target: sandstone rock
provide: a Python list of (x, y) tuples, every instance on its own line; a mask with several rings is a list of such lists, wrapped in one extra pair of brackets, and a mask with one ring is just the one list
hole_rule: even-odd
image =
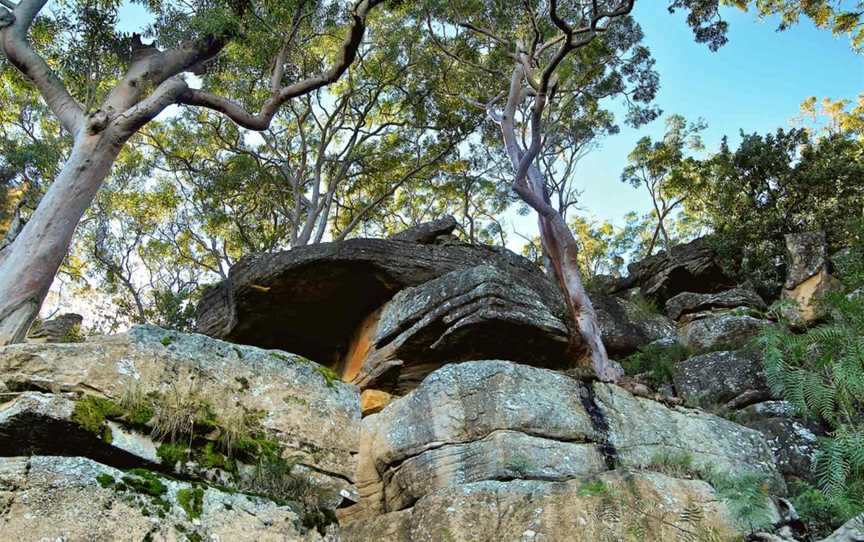
[[(697, 405), (720, 405), (734, 399), (749, 390), (767, 392), (767, 387), (762, 367), (761, 356), (753, 349), (734, 351), (717, 351), (695, 356), (676, 364), (673, 377), (675, 388), (678, 394), (690, 404)], [(739, 403), (738, 408), (748, 405)], [(756, 398), (764, 398), (756, 394)]]
[(807, 325), (824, 317), (824, 308), (820, 306), (825, 295), (840, 288), (839, 281), (831, 276), (826, 253), (827, 245), (824, 232), (810, 232), (801, 234), (785, 235), (788, 262), (787, 275), (780, 298), (792, 302), (793, 306), (785, 311), (784, 315), (797, 325)]
[(763, 310), (767, 308), (765, 303), (757, 293), (751, 290), (743, 288), (736, 288), (718, 293), (703, 294), (691, 292), (683, 292), (673, 297), (666, 302), (666, 314), (674, 320), (678, 320), (682, 315), (712, 309), (745, 307)]
[(627, 299), (595, 293), (590, 296), (597, 314), (604, 344), (610, 356), (618, 358), (629, 355), (641, 347), (656, 341), (672, 339), (676, 338), (676, 330), (674, 322), (662, 315), (647, 309), (638, 303)]
[(802, 422), (791, 418), (771, 417), (758, 419), (745, 423), (746, 426), (758, 431), (764, 435), (775, 456), (777, 467), (784, 476), (793, 477), (814, 481), (814, 475), (811, 467), (814, 456), (818, 449), (818, 436)]
[(361, 412), (363, 416), (369, 415), (379, 411), (382, 409), (393, 400), (393, 396), (391, 394), (381, 390), (367, 389), (362, 392), (360, 397), (361, 405)]
[(0, 526), (4, 539), (23, 542), (52, 540), (105, 542), (117, 540), (138, 540), (171, 541), (185, 539), (247, 541), (317, 541), (326, 539), (317, 532), (305, 529), (298, 511), (261, 498), (239, 493), (232, 493), (151, 475), (143, 477), (135, 471), (128, 473), (79, 457), (24, 457), (0, 458), (0, 501), (3, 505)]
[(737, 539), (741, 535), (733, 525), (726, 507), (718, 501), (710, 486), (701, 481), (672, 479), (656, 473), (632, 473), (610, 472), (591, 479), (577, 479), (560, 482), (548, 482), (535, 480), (485, 481), (443, 488), (420, 499), (412, 508), (354, 522), (342, 527), (343, 542), (364, 542), (368, 541), (395, 542), (441, 541), (458, 542), (538, 541), (558, 542), (595, 542), (599, 540), (630, 542), (678, 540), (681, 530), (710, 533), (713, 540), (728, 541)]
[(682, 344), (696, 351), (701, 351), (742, 348), (759, 335), (764, 328), (774, 324), (769, 321), (732, 311), (730, 312), (705, 314), (694, 320), (686, 322), (679, 327), (679, 339)]
[(83, 316), (72, 313), (66, 313), (55, 318), (35, 323), (28, 333), (27, 338), (28, 342), (45, 342), (50, 343), (81, 342), (81, 325), (83, 322)]
[(355, 388), (336, 381), (318, 365), (296, 355), (230, 344), (199, 335), (172, 332), (149, 326), (136, 326), (126, 334), (99, 338), (79, 344), (23, 344), (0, 348), (0, 380), (12, 391), (35, 390), (57, 394), (70, 392), (107, 397), (119, 402), (127, 395), (154, 393), (163, 398), (205, 403), (217, 419), (229, 420), (240, 415), (254, 414), (261, 428), (282, 450), (283, 456), (295, 459), (298, 465), (314, 470), (334, 492), (345, 489), (353, 478), (359, 431), (359, 398)]
[(706, 238), (700, 238), (688, 243), (672, 247), (670, 255), (663, 251), (628, 266), (629, 278), (620, 284), (618, 288), (639, 286), (644, 295), (663, 303), (670, 298), (682, 292), (710, 293), (723, 291), (734, 286), (734, 281), (727, 277), (719, 263), (716, 255)]
[(830, 536), (820, 542), (859, 542), (864, 541), (864, 513), (850, 520)]
[[(111, 438), (105, 439), (80, 425), (73, 417), (75, 402), (66, 396), (31, 392), (24, 392), (0, 407), (0, 443), (2, 447), (1, 456), (50, 455), (62, 455), (87, 457), (118, 468), (132, 468), (137, 467), (160, 468), (156, 445), (145, 435), (135, 433), (115, 424), (110, 430)], [(162, 470), (171, 470), (163, 466)]]
[(678, 450), (691, 451), (696, 468), (750, 470), (766, 473), (776, 486), (783, 486), (766, 443), (759, 433), (700, 411), (668, 408), (648, 399), (636, 398), (619, 387), (599, 383), (589, 386), (552, 371), (500, 361), (479, 361), (447, 365), (428, 376), (418, 388), (365, 419), (357, 476), (360, 505), (342, 512), (342, 518), (351, 519), (401, 510), (442, 488), (489, 480), (529, 479), (534, 480), (561, 480), (607, 471), (616, 466), (649, 466), (658, 454)]
[(493, 265), (512, 279), (512, 283), (531, 290), (558, 318), (567, 318), (566, 308), (557, 287), (530, 261), (504, 249), (463, 244), (438, 245), (374, 239), (353, 239), (343, 242), (323, 243), (278, 253), (253, 255), (242, 260), (232, 268), (228, 280), (206, 291), (198, 307), (197, 329), (207, 335), (235, 342), (295, 352), (327, 365), (337, 366), (344, 358), (362, 322), (400, 291), (410, 286), (418, 286), (451, 272), (483, 265)]
[(416, 287), (408, 288), (398, 293), (382, 309), (373, 325), (361, 327), (361, 335), (355, 339), (356, 348), (349, 350), (342, 378), (363, 388), (372, 387), (403, 394), (411, 390), (428, 374), (444, 363), (490, 358), (529, 360), (534, 365), (565, 368), (575, 363), (567, 353), (569, 331), (562, 317), (546, 304), (534, 289), (522, 284), (506, 269), (491, 265), (483, 265), (467, 269), (454, 271)]
[(424, 244), (434, 243), (437, 237), (450, 235), (458, 226), (456, 219), (449, 215), (434, 221), (423, 223), (407, 229), (390, 237), (393, 240), (410, 242)]

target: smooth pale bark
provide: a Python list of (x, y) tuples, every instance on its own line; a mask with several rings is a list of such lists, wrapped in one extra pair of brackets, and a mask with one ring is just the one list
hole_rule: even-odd
[(122, 143), (107, 134), (90, 135), (83, 132), (75, 141), (69, 159), (14, 242), (7, 248), (0, 266), (0, 345), (23, 340), (42, 303), (65, 256), (78, 223), (91, 203), (119, 153)]

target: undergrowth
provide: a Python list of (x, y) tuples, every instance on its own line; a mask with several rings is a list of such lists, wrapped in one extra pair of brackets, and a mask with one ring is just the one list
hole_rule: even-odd
[(647, 378), (648, 383), (655, 389), (663, 385), (672, 383), (675, 365), (691, 356), (690, 350), (676, 342), (672, 344), (653, 343), (642, 347), (635, 353), (623, 359), (621, 363), (627, 374), (632, 376), (643, 375)]

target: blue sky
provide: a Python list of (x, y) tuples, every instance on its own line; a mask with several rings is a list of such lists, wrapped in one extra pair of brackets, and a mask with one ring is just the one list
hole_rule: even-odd
[[(667, 114), (679, 113), (690, 119), (703, 118), (709, 123), (704, 137), (708, 151), (716, 150), (723, 135), (728, 135), (732, 144), (737, 144), (739, 131), (766, 133), (790, 125), (790, 121), (799, 114), (800, 103), (809, 96), (853, 99), (864, 90), (864, 56), (852, 54), (847, 38), (834, 38), (829, 31), (817, 29), (807, 20), (789, 30), (777, 33), (777, 19), (761, 21), (753, 14), (729, 9), (723, 14), (730, 23), (729, 43), (714, 54), (703, 45), (695, 43), (681, 12), (671, 16), (656, 0), (637, 2), (635, 16), (645, 32), (645, 44), (652, 50), (662, 82), (656, 103)], [(598, 218), (619, 222), (626, 212), (631, 210), (646, 211), (650, 205), (645, 193), (619, 182), (620, 174), (628, 154), (638, 139), (646, 135), (661, 137), (664, 131), (663, 118), (649, 125), (636, 129), (622, 127), (622, 133), (604, 141), (600, 149), (585, 159), (581, 165), (579, 185), (584, 189), (582, 209)]]

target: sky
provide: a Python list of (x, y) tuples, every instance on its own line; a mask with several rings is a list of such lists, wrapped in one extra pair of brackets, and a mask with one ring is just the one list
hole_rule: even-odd
[(732, 146), (740, 142), (739, 131), (764, 133), (790, 126), (790, 121), (798, 115), (801, 102), (810, 96), (853, 99), (864, 90), (864, 55), (852, 54), (847, 38), (834, 38), (830, 31), (817, 29), (807, 20), (785, 32), (777, 32), (777, 19), (759, 20), (754, 14), (728, 9), (723, 14), (730, 24), (729, 43), (714, 54), (704, 45), (696, 43), (682, 13), (670, 15), (659, 0), (638, 1), (634, 14), (645, 34), (644, 43), (653, 53), (662, 84), (655, 104), (664, 111), (664, 117), (639, 129), (623, 127), (621, 133), (603, 141), (601, 148), (590, 155), (580, 164), (579, 185), (584, 190), (581, 206), (585, 213), (618, 223), (629, 210), (647, 211), (650, 203), (644, 193), (621, 182), (620, 175), (628, 155), (638, 139), (646, 135), (656, 138), (662, 137), (665, 126), (663, 120), (667, 114), (681, 114), (692, 120), (702, 117), (708, 124), (704, 137), (707, 151), (716, 151), (723, 135), (728, 135)]

